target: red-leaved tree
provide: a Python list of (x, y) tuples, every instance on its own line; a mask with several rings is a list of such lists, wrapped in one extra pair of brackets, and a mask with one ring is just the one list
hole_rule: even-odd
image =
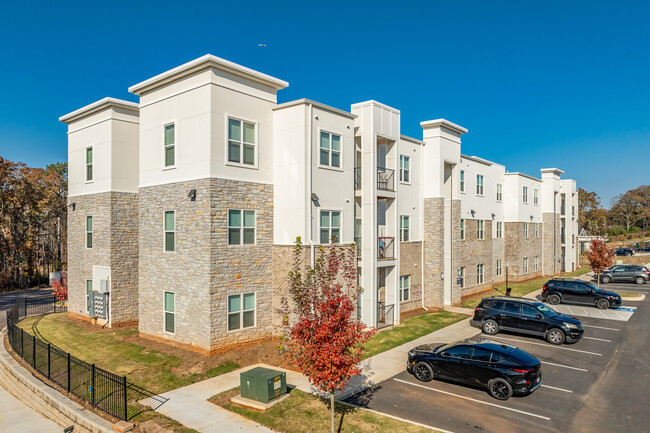
[(604, 269), (605, 269), (612, 265), (613, 251), (608, 248), (603, 240), (597, 240), (595, 239), (591, 241), (590, 250), (585, 253), (592, 269), (597, 276), (597, 284), (600, 285), (600, 277)]
[(281, 339), (283, 352), (287, 354), (291, 363), (301, 369), (312, 385), (331, 396), (331, 428), (334, 433), (334, 395), (336, 391), (345, 389), (351, 377), (360, 374), (358, 364), (364, 353), (363, 344), (374, 335), (375, 330), (367, 330), (364, 324), (356, 320), (355, 307), (360, 291), (356, 284), (356, 260), (354, 248), (337, 246), (334, 241), (327, 251), (322, 247), (313, 268), (309, 265), (303, 266), (304, 253), (300, 238), (297, 238), (292, 269), (289, 273), (289, 299), (283, 298), (281, 311), (284, 334)]
[(51, 287), (53, 288), (55, 296), (59, 301), (63, 303), (67, 301), (68, 297), (67, 276), (65, 272), (62, 272), (60, 278), (56, 278), (53, 282)]

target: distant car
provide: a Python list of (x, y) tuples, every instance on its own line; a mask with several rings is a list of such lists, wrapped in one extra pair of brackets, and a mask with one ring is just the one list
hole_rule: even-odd
[(500, 400), (506, 400), (513, 395), (529, 395), (542, 385), (541, 362), (530, 354), (518, 348), (497, 342), (479, 338), (473, 338), (445, 345), (433, 345), (427, 344), (415, 347), (408, 352), (407, 371), (415, 376), (419, 381), (427, 382), (435, 378), (445, 379), (472, 386), (486, 387), (489, 394), (493, 397)]
[(617, 293), (603, 290), (587, 282), (579, 280), (561, 279), (551, 279), (544, 284), (541, 295), (544, 300), (554, 305), (561, 303), (571, 303), (593, 305), (600, 309), (606, 310), (613, 306), (614, 307), (620, 306), (622, 301), (621, 296)]
[(650, 280), (650, 272), (647, 267), (636, 265), (615, 265), (603, 271), (601, 278), (602, 283), (619, 282), (634, 282), (638, 284), (643, 284), (649, 280)]
[(475, 310), (474, 317), (470, 321), (470, 325), (481, 329), (485, 334), (493, 335), (502, 330), (538, 336), (542, 337), (552, 344), (560, 345), (565, 342), (578, 342), (583, 336), (584, 330), (579, 319), (566, 315), (557, 312), (543, 303), (533, 299), (513, 297), (489, 297), (483, 299)]
[(618, 256), (633, 256), (635, 251), (629, 248), (617, 248), (615, 251), (615, 255)]

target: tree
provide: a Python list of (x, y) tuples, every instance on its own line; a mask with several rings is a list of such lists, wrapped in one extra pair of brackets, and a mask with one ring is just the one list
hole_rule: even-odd
[(601, 207), (600, 198), (595, 192), (589, 192), (582, 188), (578, 188), (578, 224), (583, 227), (585, 227), (590, 213), (591, 212), (600, 208)]
[(356, 260), (354, 247), (343, 248), (335, 244), (335, 238), (326, 253), (322, 246), (314, 267), (302, 265), (303, 247), (298, 237), (294, 251), (292, 269), (289, 273), (289, 299), (283, 296), (281, 312), (284, 334), (281, 339), (283, 352), (287, 354), (291, 363), (299, 367), (311, 383), (322, 391), (330, 394), (331, 416), (331, 428), (334, 433), (334, 396), (336, 391), (344, 390), (351, 377), (360, 374), (358, 364), (364, 352), (363, 344), (374, 335), (374, 330), (366, 330), (364, 324), (355, 320), (354, 313), (360, 290), (355, 284), (356, 278)]
[(600, 276), (605, 269), (612, 265), (612, 260), (614, 252), (608, 248), (603, 240), (597, 240), (595, 239), (591, 241), (590, 250), (585, 253), (592, 269), (597, 276), (597, 284), (600, 285)]
[(67, 275), (63, 271), (60, 278), (56, 278), (52, 284), (52, 287), (54, 291), (55, 296), (59, 301), (63, 303), (67, 301), (68, 297)]
[(613, 220), (619, 223), (626, 228), (627, 232), (639, 219), (639, 212), (640, 206), (638, 200), (630, 190), (623, 194), (620, 194), (614, 197), (611, 209), (611, 213)]

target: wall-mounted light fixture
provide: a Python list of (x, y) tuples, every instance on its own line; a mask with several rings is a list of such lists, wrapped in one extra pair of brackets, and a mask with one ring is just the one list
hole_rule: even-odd
[(188, 193), (188, 197), (189, 197), (191, 201), (195, 201), (196, 197), (196, 189), (191, 189)]
[(444, 280), (444, 272), (442, 272), (441, 275), (441, 280)]
[(491, 215), (492, 215), (492, 219), (495, 219), (495, 215), (496, 216), (493, 212)]
[(319, 201), (319, 198), (316, 193), (312, 193), (311, 196), (311, 200), (314, 201)]
[(75, 211), (76, 206), (76, 202), (73, 202), (71, 203), (67, 206), (72, 208), (72, 211)]
[(530, 215), (530, 219), (531, 221), (535, 218), (534, 217), (533, 215)]
[(476, 211), (472, 209), (471, 211), (470, 209), (470, 212), (473, 218), (475, 215)]

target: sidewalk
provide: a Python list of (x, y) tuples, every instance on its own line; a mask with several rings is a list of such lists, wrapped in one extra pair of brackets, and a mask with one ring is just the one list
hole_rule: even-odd
[(0, 387), (0, 432), (7, 432), (36, 433), (57, 433), (62, 432), (63, 428), (32, 409), (16, 398), (1, 386)]
[[(240, 373), (256, 367), (264, 367), (287, 372), (287, 383), (294, 386), (302, 391), (314, 394), (321, 394), (311, 386), (305, 376), (297, 372), (263, 364), (256, 364), (188, 386), (167, 392), (161, 395), (167, 401), (154, 409), (186, 426), (204, 433), (231, 432), (273, 432), (270, 429), (220, 407), (206, 400), (212, 396), (239, 386)], [(474, 336), (479, 331), (470, 326), (468, 320), (463, 320), (405, 344), (376, 355), (361, 362), (362, 374), (352, 380), (345, 394), (337, 395), (338, 401), (392, 377), (404, 370), (408, 351), (415, 346), (427, 343), (446, 343)]]

